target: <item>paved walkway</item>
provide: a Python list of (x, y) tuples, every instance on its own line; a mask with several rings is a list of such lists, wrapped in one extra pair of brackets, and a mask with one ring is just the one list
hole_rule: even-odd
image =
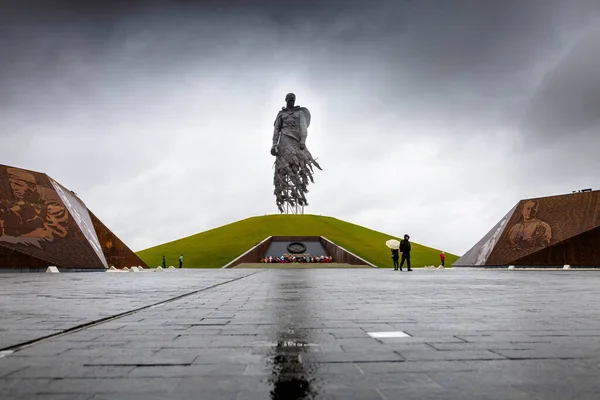
[[(238, 399), (596, 399), (600, 397), (600, 310), (599, 271), (521, 271), (417, 270), (412, 273), (370, 269), (335, 270), (331, 269), (264, 270), (241, 269), (119, 274), (29, 274), (0, 276), (0, 338), (3, 348), (18, 350), (0, 357), (0, 399)], [(409, 337), (372, 338), (369, 332), (405, 332)]]

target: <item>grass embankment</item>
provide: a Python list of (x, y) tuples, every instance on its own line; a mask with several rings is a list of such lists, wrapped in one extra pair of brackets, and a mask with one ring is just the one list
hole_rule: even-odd
[[(205, 268), (220, 268), (269, 236), (323, 236), (351, 252), (380, 267), (393, 267), (390, 251), (385, 244), (386, 240), (397, 237), (333, 218), (313, 215), (267, 215), (242, 220), (194, 235), (137, 252), (138, 256), (144, 260), (151, 268), (161, 264), (162, 254), (167, 257), (167, 266), (171, 265), (178, 266), (178, 256), (183, 253), (184, 257), (184, 267)], [(412, 242), (411, 260), (414, 267), (440, 264), (439, 255), (440, 251)], [(449, 266), (457, 260), (458, 256), (446, 253), (446, 265)]]

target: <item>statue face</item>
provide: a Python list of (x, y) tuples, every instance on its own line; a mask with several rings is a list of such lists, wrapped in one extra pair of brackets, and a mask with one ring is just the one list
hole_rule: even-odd
[(290, 93), (286, 95), (285, 100), (287, 102), (295, 102), (296, 98), (295, 94), (291, 93)]

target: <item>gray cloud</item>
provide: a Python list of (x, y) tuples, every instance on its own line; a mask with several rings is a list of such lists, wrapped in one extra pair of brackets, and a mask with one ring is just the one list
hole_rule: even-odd
[[(592, 133), (597, 125), (597, 45), (598, 3), (584, 0), (566, 3), (559, 1), (447, 2), (441, 1), (305, 2), (282, 6), (282, 2), (93, 2), (66, 2), (70, 6), (59, 11), (55, 2), (25, 2), (0, 16), (0, 113), (1, 163), (45, 171), (81, 195), (90, 208), (136, 250), (249, 216), (276, 212), (271, 186), (272, 160), (268, 153), (273, 120), (286, 92), (296, 91), (299, 103), (308, 106), (314, 115), (307, 144), (323, 166), (309, 195), (309, 212), (330, 215), (398, 235), (408, 231), (416, 241), (462, 254), (521, 198), (560, 193), (600, 183), (586, 165), (595, 165), (591, 150), (600, 144)], [(557, 141), (567, 131), (578, 140)]]
[(549, 140), (585, 133), (597, 135), (600, 121), (600, 27), (596, 27), (585, 34), (543, 78), (537, 92), (531, 102), (525, 122), (525, 129), (532, 134), (541, 136)]

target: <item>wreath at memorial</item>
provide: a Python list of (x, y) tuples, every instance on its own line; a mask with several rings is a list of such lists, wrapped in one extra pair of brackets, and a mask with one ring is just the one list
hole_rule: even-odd
[(300, 254), (305, 252), (306, 251), (306, 247), (303, 243), (297, 242), (293, 242), (289, 244), (288, 243), (287, 250), (291, 253), (296, 254)]

